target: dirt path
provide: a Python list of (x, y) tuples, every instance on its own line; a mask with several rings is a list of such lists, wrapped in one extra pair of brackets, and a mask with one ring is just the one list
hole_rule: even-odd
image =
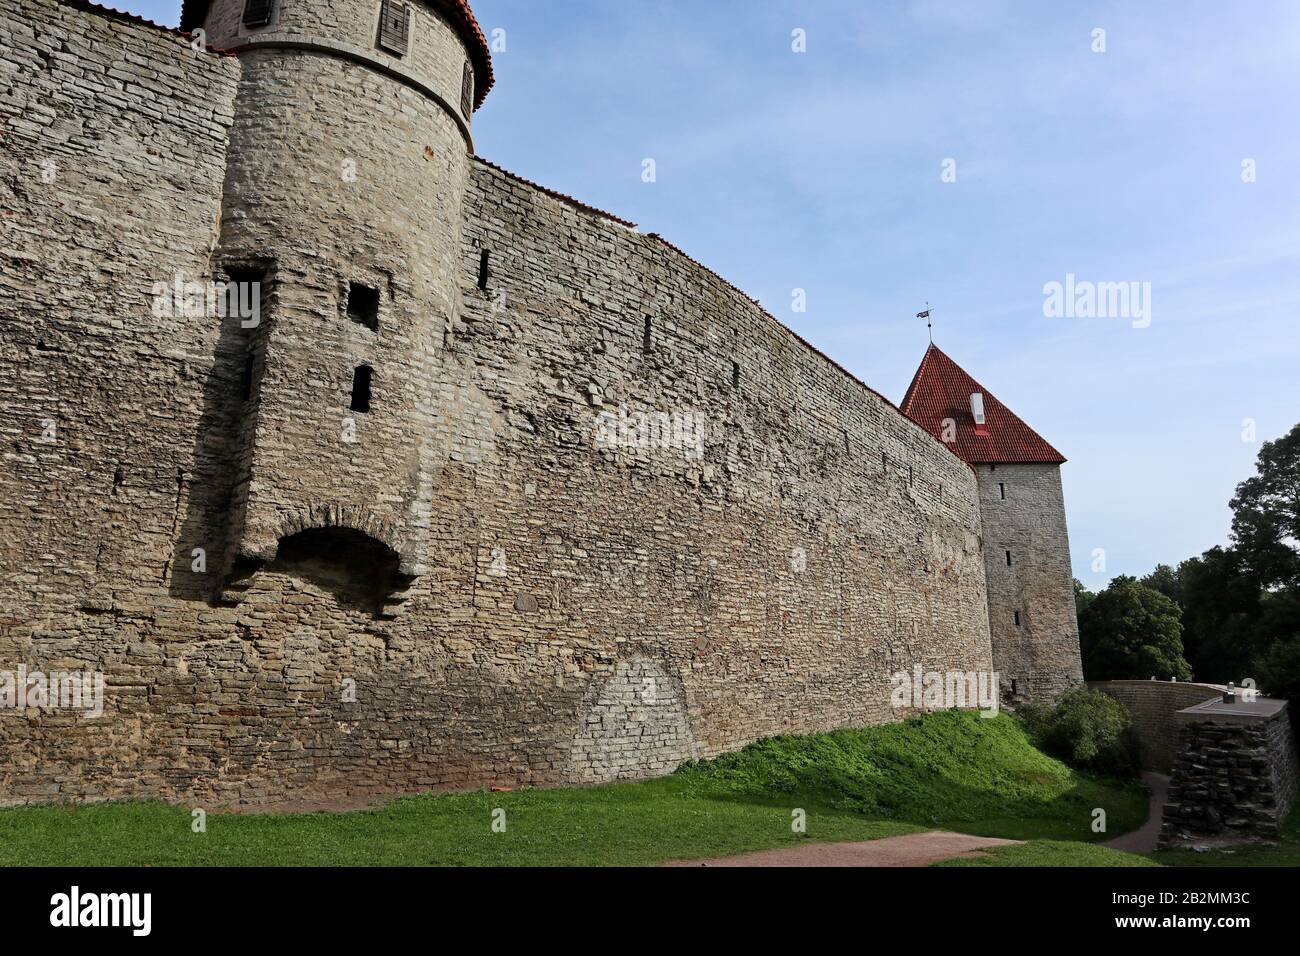
[(1129, 852), (1142, 853), (1152, 852), (1156, 849), (1161, 827), (1163, 808), (1168, 799), (1169, 776), (1152, 772), (1143, 772), (1142, 777), (1151, 790), (1148, 820), (1143, 826), (1136, 830), (1100, 844), (1105, 847)]
[(762, 851), (715, 859), (671, 861), (665, 866), (767, 867), (921, 867), (942, 860), (979, 852), (985, 848), (1015, 844), (1023, 841), (979, 837), (942, 831), (929, 831), (868, 841), (836, 843), (812, 843), (794, 847)]

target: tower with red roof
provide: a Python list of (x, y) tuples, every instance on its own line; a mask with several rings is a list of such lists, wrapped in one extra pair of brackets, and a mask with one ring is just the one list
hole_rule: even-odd
[(999, 674), (1002, 694), (1012, 700), (1051, 699), (1083, 680), (1060, 467), (1067, 459), (934, 344), (930, 345), (900, 406), (903, 413), (934, 435), (971, 466), (977, 476), (986, 570), (989, 618), (994, 668)]

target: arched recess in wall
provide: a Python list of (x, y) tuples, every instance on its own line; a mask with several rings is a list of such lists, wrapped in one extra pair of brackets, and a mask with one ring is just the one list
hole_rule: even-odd
[(612, 674), (596, 675), (584, 696), (571, 749), (569, 775), (574, 782), (602, 782), (664, 775), (697, 754), (683, 684), (656, 661), (640, 656), (617, 662)]
[(277, 539), (282, 542), (302, 532), (324, 530), (353, 531), (378, 543), (403, 558), (405, 542), (399, 531), (390, 523), (375, 515), (367, 507), (330, 502), (322, 502), (303, 508), (286, 510), (278, 522)]
[(274, 551), (236, 559), (221, 595), (222, 604), (239, 604), (245, 593), (257, 587), (257, 578), (263, 571), (281, 573), (306, 581), (333, 595), (339, 604), (386, 618), (398, 617), (408, 598), (408, 590), (418, 577), (413, 556), (405, 549), (405, 538), (393, 525), (374, 515), (368, 508), (332, 502), (284, 511), (278, 523)]
[(344, 526), (326, 526), (298, 531), (280, 539), (276, 557), (262, 571), (290, 576), (332, 595), (340, 606), (381, 616), (393, 603), (394, 597), (408, 586), (411, 581), (399, 573), (400, 557), (395, 550), (364, 532)]

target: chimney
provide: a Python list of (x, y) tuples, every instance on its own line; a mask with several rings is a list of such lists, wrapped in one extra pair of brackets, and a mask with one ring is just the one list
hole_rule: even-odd
[(970, 406), (975, 425), (975, 432), (979, 435), (986, 435), (989, 433), (987, 428), (983, 397), (982, 393), (975, 392), (970, 395)]

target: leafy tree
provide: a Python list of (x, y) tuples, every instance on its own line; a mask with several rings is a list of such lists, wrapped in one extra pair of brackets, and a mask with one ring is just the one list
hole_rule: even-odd
[(1076, 616), (1081, 615), (1090, 603), (1094, 600), (1096, 595), (1090, 591), (1076, 577), (1073, 581), (1074, 594), (1076, 607)]
[(1300, 632), (1298, 636), (1278, 640), (1262, 655), (1259, 684), (1263, 691), (1273, 696), (1286, 698), (1293, 703), (1291, 715), (1293, 723), (1297, 723), (1297, 714), (1294, 708), (1300, 705)]
[(1179, 571), (1166, 564), (1159, 564), (1151, 573), (1140, 579), (1140, 583), (1163, 594), (1181, 605), (1183, 601), (1181, 575), (1181, 564)]
[(1230, 503), (1233, 513), (1232, 547), (1214, 547), (1199, 557), (1183, 562), (1172, 577), (1159, 567), (1144, 582), (1176, 598), (1183, 608), (1185, 654), (1197, 679), (1223, 683), (1253, 676), (1274, 694), (1293, 684), (1289, 660), (1300, 638), (1300, 475), (1300, 428), (1299, 424), (1284, 438), (1264, 443), (1257, 458), (1255, 475), (1239, 484)]
[(1118, 576), (1091, 602), (1080, 618), (1080, 634), (1084, 673), (1089, 680), (1151, 678), (1190, 680), (1193, 671), (1183, 655), (1181, 609), (1168, 597), (1128, 576)]
[(1238, 485), (1230, 505), (1233, 511), (1232, 537), (1235, 549), (1241, 553), (1246, 572), (1265, 589), (1300, 586), (1300, 423), (1285, 436), (1275, 441), (1264, 443), (1257, 458), (1257, 474)]
[(1181, 564), (1185, 653), (1198, 680), (1220, 683), (1239, 681), (1253, 671), (1253, 663), (1259, 651), (1258, 623), (1262, 615), (1261, 590), (1257, 582), (1245, 572), (1240, 554), (1234, 550), (1216, 547)]

